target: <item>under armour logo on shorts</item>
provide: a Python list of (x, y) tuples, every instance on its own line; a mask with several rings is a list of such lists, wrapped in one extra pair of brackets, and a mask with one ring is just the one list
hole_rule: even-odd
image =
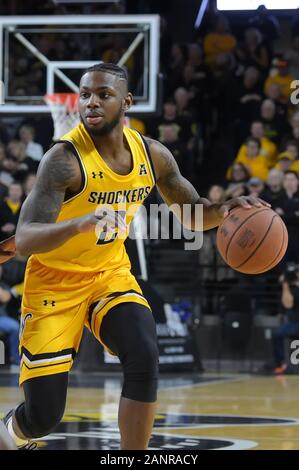
[(50, 305), (54, 307), (56, 302), (54, 301), (52, 301), (44, 300), (43, 303), (44, 306)]

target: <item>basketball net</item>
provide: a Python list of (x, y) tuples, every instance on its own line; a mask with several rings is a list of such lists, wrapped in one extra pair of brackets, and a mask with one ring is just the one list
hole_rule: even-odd
[(53, 94), (48, 94), (43, 98), (50, 108), (51, 113), (54, 125), (54, 133), (53, 140), (59, 140), (63, 135), (67, 133), (75, 127), (80, 122), (80, 118), (78, 110), (78, 95), (75, 93), (55, 93)]

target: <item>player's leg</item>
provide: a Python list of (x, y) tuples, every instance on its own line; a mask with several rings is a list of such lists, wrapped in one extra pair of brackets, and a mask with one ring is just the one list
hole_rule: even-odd
[(5, 421), (7, 429), (18, 447), (27, 445), (32, 439), (44, 436), (48, 434), (58, 425), (62, 418), (64, 412), (66, 400), (68, 379), (68, 372), (39, 377), (35, 377), (27, 380), (23, 383), (25, 401), (19, 405), (6, 416)]
[(158, 369), (158, 352), (155, 322), (151, 311), (143, 305), (132, 302), (115, 305), (103, 318), (100, 331), (100, 337), (103, 343), (118, 356), (122, 365), (124, 376), (124, 380), (119, 407), (119, 425), (121, 437), (121, 449), (146, 449), (149, 441), (153, 426), (156, 408)]

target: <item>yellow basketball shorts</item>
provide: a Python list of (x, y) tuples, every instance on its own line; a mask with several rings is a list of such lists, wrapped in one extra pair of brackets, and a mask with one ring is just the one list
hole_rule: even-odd
[(100, 338), (100, 328), (102, 320), (112, 307), (125, 302), (135, 302), (150, 308), (135, 278), (131, 273), (129, 267), (123, 267), (98, 273), (73, 273), (50, 269), (41, 264), (35, 258), (30, 258), (28, 262), (25, 276), (20, 333), (20, 353), (21, 357), (20, 380), (20, 385), (29, 378), (67, 372), (71, 369), (74, 358), (78, 350), (85, 325), (108, 351), (113, 354)]

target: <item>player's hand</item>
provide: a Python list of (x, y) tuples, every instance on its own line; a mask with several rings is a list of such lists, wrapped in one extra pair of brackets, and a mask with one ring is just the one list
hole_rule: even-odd
[(272, 205), (268, 203), (262, 199), (259, 198), (254, 196), (241, 196), (229, 200), (220, 206), (218, 210), (223, 217), (227, 217), (228, 215), (230, 210), (237, 207), (242, 207), (246, 209), (251, 209), (249, 208), (255, 207), (259, 208), (264, 206), (270, 208), (271, 206)]
[(126, 232), (127, 227), (123, 218), (118, 212), (107, 206), (103, 207), (98, 207), (95, 212), (92, 213), (77, 219), (77, 228), (79, 233), (89, 232), (95, 230), (100, 231), (115, 232), (116, 228), (123, 232)]
[(15, 236), (11, 236), (11, 237), (1, 242), (0, 243), (0, 264), (4, 263), (16, 255)]

